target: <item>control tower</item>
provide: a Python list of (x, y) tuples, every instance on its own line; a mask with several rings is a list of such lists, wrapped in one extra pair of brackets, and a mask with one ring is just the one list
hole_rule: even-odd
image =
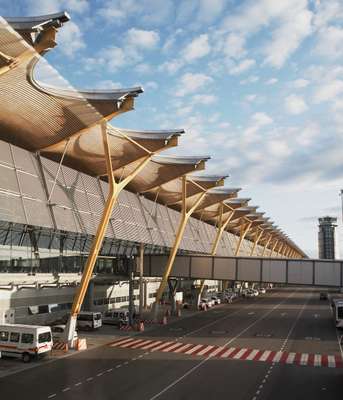
[(335, 217), (326, 216), (319, 218), (318, 246), (319, 252), (319, 259), (335, 259), (337, 255), (336, 250), (336, 234), (335, 229), (337, 226), (337, 218)]

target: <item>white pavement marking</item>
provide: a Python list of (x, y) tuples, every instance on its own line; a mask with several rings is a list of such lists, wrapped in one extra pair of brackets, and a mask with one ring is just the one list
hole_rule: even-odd
[(162, 352), (169, 352), (175, 348), (180, 346), (183, 343), (176, 342), (178, 343), (174, 343), (174, 344), (163, 349)]
[(184, 353), (188, 355), (192, 354), (203, 346), (204, 345), (199, 345), (201, 344), (197, 345), (186, 352)]
[(87, 381), (91, 381), (95, 378), (92, 377), (90, 377), (85, 380)]
[(75, 384), (75, 386), (79, 386), (82, 385), (82, 382), (79, 382)]
[(142, 349), (145, 350), (149, 349), (162, 343), (162, 341), (156, 341), (154, 342), (153, 342), (150, 344), (143, 346)]
[(258, 360), (259, 361), (266, 361), (266, 360), (270, 354), (272, 352), (268, 350), (266, 350), (260, 357)]
[(246, 360), (253, 360), (255, 356), (256, 356), (259, 351), (260, 350), (255, 349), (253, 350), (252, 350), (248, 356), (247, 355)]
[(283, 354), (283, 353), (282, 351), (278, 351), (274, 357), (272, 361), (272, 362), (276, 363), (274, 362), (279, 362)]
[(244, 353), (245, 353), (247, 349), (246, 348), (242, 348), (233, 358), (234, 359), (240, 359)]
[(136, 339), (130, 338), (127, 338), (123, 339), (109, 345), (111, 347), (116, 347), (127, 342), (131, 342), (135, 340)]
[(63, 389), (62, 392), (66, 392), (70, 390), (70, 387), (67, 387)]
[(286, 360), (286, 364), (293, 364), (296, 354), (295, 352), (290, 352), (292, 353), (289, 353), (287, 358)]
[(209, 345), (197, 353), (195, 354), (201, 356), (205, 354), (207, 352), (215, 347), (216, 346), (210, 345)]
[(126, 343), (122, 345), (119, 346), (122, 348), (126, 348), (131, 346), (132, 345), (137, 345), (137, 344), (142, 342), (144, 340), (142, 339), (137, 339), (135, 340), (131, 341), (133, 342)]
[(221, 356), (221, 358), (226, 358), (237, 349), (234, 347), (229, 348), (226, 352), (224, 352)]
[(300, 360), (300, 365), (307, 365), (309, 355), (306, 353), (302, 353)]
[(152, 340), (146, 340), (144, 341), (139, 343), (134, 345), (135, 346), (130, 347), (133, 349), (135, 349), (143, 347), (143, 346), (148, 344), (152, 342)]
[(214, 350), (214, 351), (209, 354), (209, 358), (210, 356), (211, 358), (215, 356), (221, 351), (223, 350), (223, 347), (218, 347), (218, 348)]
[(164, 348), (165, 347), (166, 347), (172, 344), (173, 343), (175, 342), (164, 342), (166, 343), (162, 343), (162, 344), (152, 348), (151, 351), (152, 352), (154, 352)]
[(321, 356), (320, 354), (316, 354), (314, 358), (314, 366), (321, 366)]
[(335, 357), (331, 355), (329, 356), (328, 357), (328, 366), (332, 368), (335, 368), (336, 366)]
[(99, 377), (103, 375), (103, 372), (101, 372), (96, 375)]
[(56, 394), (51, 394), (53, 395), (49, 395), (48, 398), (49, 399), (56, 397)]
[(185, 345), (175, 350), (174, 353), (179, 353), (192, 346), (192, 344), (185, 344)]

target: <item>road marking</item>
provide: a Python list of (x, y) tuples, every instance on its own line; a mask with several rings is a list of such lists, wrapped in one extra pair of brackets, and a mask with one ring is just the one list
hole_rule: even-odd
[(300, 365), (306, 365), (308, 361), (308, 355), (307, 353), (303, 353), (301, 356), (300, 361)]
[(203, 355), (213, 348), (215, 347), (211, 345), (209, 345), (207, 346), (203, 349), (199, 351), (196, 355), (201, 355), (199, 356)]
[(233, 353), (236, 349), (237, 348), (232, 347), (230, 348), (225, 352), (221, 355), (221, 358), (225, 358), (229, 357), (229, 355)]
[(174, 344), (163, 349), (162, 352), (169, 352), (176, 348), (180, 347), (181, 346), (182, 348), (183, 344), (178, 342)]
[(174, 353), (180, 353), (192, 346), (192, 344), (184, 344), (183, 346), (175, 350)]
[(246, 360), (253, 360), (255, 356), (256, 356), (259, 351), (260, 350), (255, 349), (253, 350), (252, 350), (250, 354), (246, 357)]
[(92, 377), (90, 377), (85, 380), (87, 381), (91, 381), (95, 378)]
[(152, 342), (152, 340), (144, 340), (144, 341), (134, 345), (131, 348), (133, 349), (140, 348), (142, 347), (143, 349), (143, 346), (148, 344)]
[(258, 361), (266, 361), (271, 352), (272, 351), (266, 350), (259, 359)]
[(64, 388), (62, 391), (62, 392), (66, 392), (70, 390), (70, 387), (66, 387), (68, 388)]
[(122, 365), (120, 364), (116, 366), (116, 369), (120, 368)]
[(56, 394), (51, 394), (53, 395), (49, 395), (48, 398), (49, 399), (56, 397)]
[(196, 345), (196, 346), (189, 350), (184, 353), (187, 354), (189, 355), (192, 354), (199, 349), (203, 347), (203, 345)]
[(163, 342), (161, 341), (158, 341), (154, 342), (148, 345), (143, 346), (142, 349), (146, 350), (158, 345), (159, 344)]
[(99, 377), (103, 375), (103, 372), (101, 372), (96, 375)]
[(243, 348), (231, 358), (235, 359), (240, 359), (247, 350), (246, 348)]
[(111, 369), (107, 369), (106, 373), (107, 372), (109, 373), (113, 371), (113, 368), (109, 368)]
[(157, 351), (163, 349), (163, 348), (168, 346), (172, 344), (174, 342), (164, 342), (166, 343), (162, 343), (162, 344), (152, 348), (151, 351), (152, 352)]
[(75, 384), (75, 386), (79, 386), (82, 385), (82, 382), (79, 382)]

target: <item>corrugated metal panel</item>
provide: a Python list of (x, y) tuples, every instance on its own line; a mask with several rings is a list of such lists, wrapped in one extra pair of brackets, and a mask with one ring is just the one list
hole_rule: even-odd
[(15, 193), (19, 193), (19, 188), (17, 182), (15, 171), (14, 169), (9, 167), (5, 167), (4, 165), (0, 165), (0, 189), (7, 191), (9, 191)]
[(22, 195), (31, 197), (34, 199), (38, 199), (45, 203), (46, 203), (46, 196), (42, 186), (41, 182), (37, 176), (32, 175), (18, 171), (17, 170), (17, 174)]
[(35, 226), (40, 226), (50, 228), (52, 225), (50, 214), (46, 203), (30, 199), (23, 199), (25, 209), (29, 224)]
[(19, 196), (15, 196), (10, 194), (6, 194), (0, 193), (0, 216), (1, 220), (6, 221), (17, 223), (26, 224), (26, 220), (22, 202), (21, 198)]

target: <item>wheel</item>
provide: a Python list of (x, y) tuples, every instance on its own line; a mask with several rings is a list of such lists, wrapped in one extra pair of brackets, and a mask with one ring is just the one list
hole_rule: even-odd
[(30, 354), (28, 353), (23, 353), (22, 357), (22, 361), (25, 363), (29, 363), (31, 360)]

